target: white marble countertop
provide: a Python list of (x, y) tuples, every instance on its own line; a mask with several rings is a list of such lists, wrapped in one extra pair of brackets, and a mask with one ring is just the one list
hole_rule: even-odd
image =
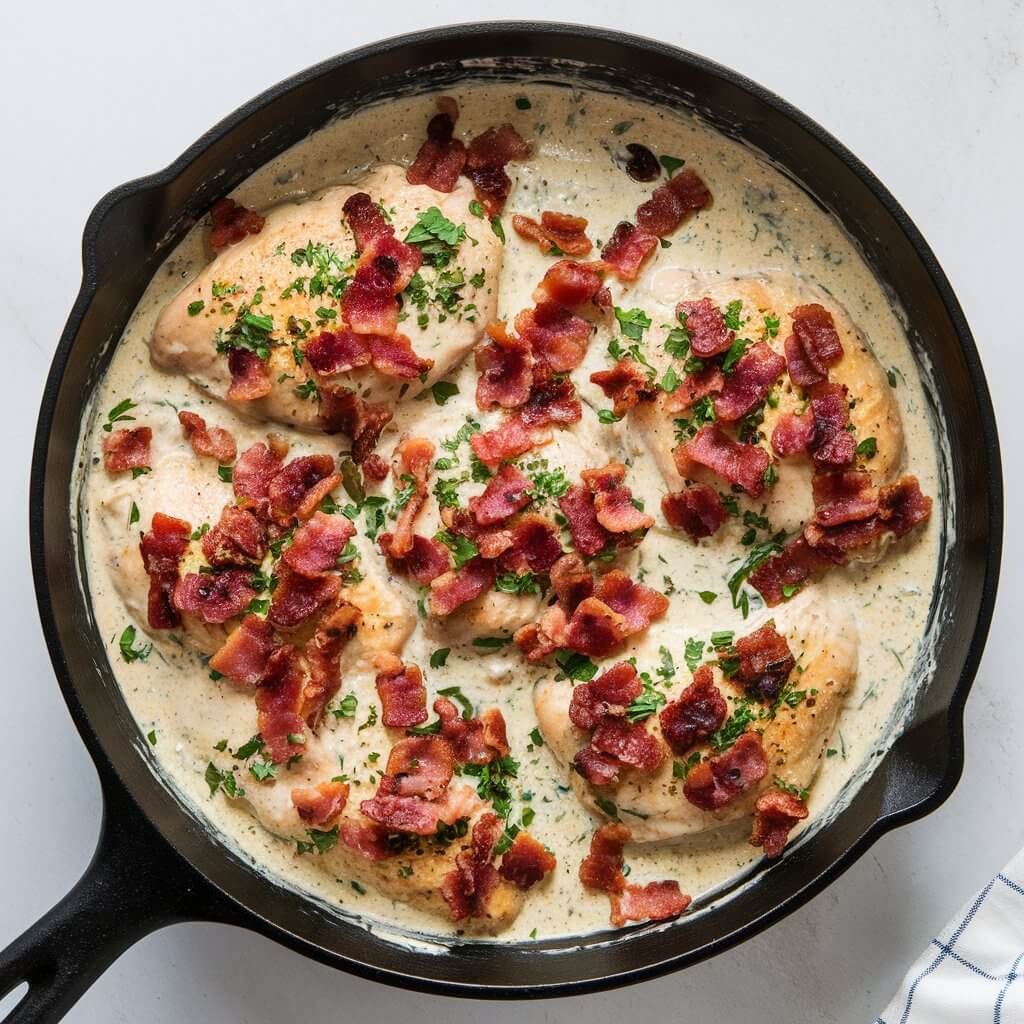
[(0, 265), (1, 335), (11, 387), (2, 405), (2, 521), (7, 542), (0, 550), (4, 659), (0, 801), (6, 822), (0, 847), (0, 945), (5, 945), (62, 896), (86, 867), (98, 833), (99, 784), (53, 680), (33, 602), (27, 545), (27, 478), (38, 400), (54, 346), (79, 284), (80, 230), (94, 202), (113, 185), (162, 167), (223, 115), (270, 84), (341, 50), (405, 30), (492, 16), (551, 17), (625, 29), (682, 45), (737, 69), (787, 98), (839, 137), (885, 181), (933, 245), (965, 308), (988, 372), (1002, 432), (1008, 509), (1003, 579), (989, 646), (966, 712), (966, 767), (958, 790), (935, 814), (884, 838), (844, 876), (809, 904), (753, 941), (686, 972), (633, 988), (571, 1001), (491, 1006), (415, 995), (345, 976), (247, 932), (210, 925), (178, 925), (149, 937), (120, 959), (69, 1014), (79, 1024), (309, 1020), (456, 1022), (478, 1020), (611, 1021), (677, 1019), (770, 1022), (869, 1021), (889, 997), (906, 967), (955, 909), (1023, 844), (1024, 714), (1014, 622), (1024, 607), (1024, 544), (1018, 523), (1024, 510), (1020, 359), (1020, 230), (1024, 225), (1020, 181), (1024, 152), (1024, 8), (1020, 0), (979, 0), (969, 3), (869, 0), (850, 5), (744, 2), (725, 4), (638, 4), (614, 0), (469, 6), (447, 0), (292, 6), (253, 0), (243, 5), (181, 0), (174, 7), (137, 0), (101, 0), (92, 4), (13, 4), (4, 9), (0, 64), (5, 156), (0, 163), (0, 194), (6, 195)]

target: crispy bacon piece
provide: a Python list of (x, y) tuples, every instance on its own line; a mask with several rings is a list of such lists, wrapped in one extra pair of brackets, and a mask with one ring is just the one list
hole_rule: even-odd
[(668, 413), (685, 412), (695, 403), (708, 395), (721, 391), (725, 384), (725, 376), (717, 365), (712, 364), (699, 371), (687, 374), (683, 377), (675, 391), (668, 396), (664, 403), (664, 410)]
[(149, 467), (150, 458), (150, 446), (152, 438), (152, 430), (148, 427), (139, 427), (132, 429), (117, 429), (102, 439), (102, 450), (105, 469), (109, 472), (121, 472)]
[(435, 800), (442, 796), (451, 781), (455, 766), (455, 757), (451, 746), (445, 738), (435, 735), (405, 737), (394, 744), (389, 754), (385, 775), (381, 781), (379, 793), (386, 795), (417, 796), (430, 800)]
[(593, 594), (593, 576), (578, 554), (574, 552), (563, 556), (550, 568), (550, 582), (560, 604), (569, 612), (573, 611), (581, 601)]
[(735, 333), (727, 328), (722, 311), (708, 296), (696, 301), (685, 301), (679, 304), (676, 309), (677, 316), (684, 324), (690, 336), (691, 351), (695, 356), (704, 359), (727, 352), (735, 338)]
[(664, 759), (664, 750), (659, 740), (648, 731), (644, 722), (630, 723), (625, 718), (608, 716), (597, 725), (591, 738), (591, 746), (599, 752), (610, 755), (623, 764), (651, 774), (658, 769)]
[(812, 478), (812, 490), (815, 508), (814, 522), (823, 527), (837, 526), (845, 523), (867, 519), (876, 514), (879, 508), (879, 495), (873, 484), (870, 474), (859, 470), (818, 473)]
[(520, 831), (516, 836), (511, 847), (505, 853), (499, 868), (499, 875), (522, 890), (527, 890), (540, 881), (557, 866), (556, 858), (544, 846), (525, 831)]
[(197, 616), (207, 623), (220, 624), (241, 613), (257, 594), (252, 587), (250, 573), (239, 569), (229, 569), (218, 573), (188, 573), (173, 586), (172, 601), (178, 611)]
[(625, 168), (629, 177), (638, 182), (650, 182), (660, 177), (661, 167), (656, 156), (647, 147), (637, 143), (626, 144), (626, 149), (630, 156), (626, 163)]
[(596, 597), (590, 597), (583, 600), (574, 611), (566, 629), (565, 646), (580, 653), (598, 657), (607, 656), (623, 642), (630, 633), (625, 618)]
[(341, 481), (340, 474), (336, 473), (333, 456), (319, 454), (294, 458), (270, 479), (267, 489), (271, 517), (282, 526), (307, 520), (314, 514), (320, 503)]
[(493, 588), (496, 576), (493, 562), (480, 557), (476, 557), (465, 563), (458, 571), (450, 571), (438, 577), (430, 583), (429, 607), (431, 614), (439, 617), (449, 615), (458, 608)]
[(705, 208), (711, 203), (711, 194), (701, 177), (692, 169), (683, 169), (665, 185), (654, 190), (650, 199), (638, 207), (636, 213), (637, 224), (643, 230), (655, 236), (664, 236), (675, 230), (687, 215)]
[(657, 236), (644, 229), (624, 220), (617, 225), (611, 237), (601, 251), (601, 257), (606, 267), (614, 272), (621, 280), (632, 281), (637, 278), (641, 266), (645, 260), (659, 245)]
[(728, 714), (727, 703), (715, 683), (712, 669), (707, 665), (700, 665), (694, 673), (692, 682), (675, 701), (669, 703), (660, 711), (659, 718), (663, 736), (673, 752), (680, 755), (686, 753), (696, 741), (710, 735), (722, 726)]
[(810, 391), (810, 405), (815, 425), (815, 438), (811, 449), (816, 468), (825, 470), (847, 466), (854, 462), (856, 443), (853, 435), (849, 430), (849, 410), (846, 386), (824, 382), (811, 386)]
[(542, 252), (547, 254), (555, 250), (570, 256), (580, 256), (588, 254), (592, 248), (592, 244), (585, 234), (588, 223), (587, 219), (551, 211), (543, 211), (540, 223), (527, 216), (516, 214), (512, 217), (513, 228), (523, 238), (537, 242)]
[(573, 761), (573, 768), (584, 778), (593, 785), (606, 785), (618, 782), (622, 764), (616, 757), (596, 750), (593, 746), (589, 745), (578, 750)]
[(513, 458), (528, 451), (536, 445), (546, 443), (550, 440), (550, 432), (540, 432), (527, 426), (517, 417), (513, 417), (498, 427), (488, 432), (473, 434), (470, 438), (470, 443), (477, 458), (494, 471), (502, 460)]
[(232, 477), (234, 494), (239, 498), (259, 504), (267, 499), (270, 482), (282, 468), (282, 456), (259, 441), (241, 454), (234, 467)]
[(452, 920), (457, 921), (470, 917), (484, 916), (488, 902), (499, 880), (498, 872), (491, 863), (494, 847), (503, 830), (496, 814), (489, 812), (480, 817), (473, 827), (470, 848), (456, 856), (454, 869), (442, 878), (441, 893), (448, 906)]
[(762, 847), (765, 855), (770, 858), (778, 857), (782, 852), (789, 838), (789, 834), (799, 821), (808, 818), (808, 809), (804, 801), (792, 794), (774, 788), (768, 790), (760, 796), (755, 804), (754, 823), (750, 840), (751, 845)]
[(599, 371), (591, 374), (590, 380), (599, 386), (607, 397), (613, 400), (613, 411), (616, 417), (622, 417), (640, 402), (653, 400), (657, 394), (657, 387), (647, 376), (636, 361), (631, 358), (622, 358), (611, 370)]
[(562, 647), (566, 646), (568, 621), (566, 613), (559, 605), (554, 605), (545, 611), (538, 622), (526, 624), (515, 632), (514, 641), (527, 658), (532, 663), (540, 660)]
[(584, 484), (572, 484), (558, 502), (559, 508), (568, 522), (575, 549), (582, 557), (591, 558), (606, 548), (610, 541), (609, 534), (598, 520), (594, 505), (593, 495)]
[(643, 687), (634, 666), (627, 661), (617, 663), (591, 681), (578, 684), (573, 688), (568, 717), (579, 729), (590, 730), (595, 728), (608, 716), (623, 716), (627, 706), (642, 693)]
[[(842, 359), (844, 352), (841, 341), (835, 328), (832, 314), (818, 303), (795, 307), (791, 312), (793, 336), (802, 349), (802, 360), (814, 373), (817, 379), (827, 379), (829, 369)], [(793, 379), (795, 384), (806, 386), (803, 382)], [(789, 349), (787, 338), (787, 357)]]
[(593, 493), (594, 512), (599, 525), (612, 534), (625, 534), (648, 529), (654, 525), (654, 519), (636, 506), (630, 489), (623, 482), (626, 470), (622, 463), (611, 463), (602, 468), (582, 471), (581, 477)]
[(530, 495), (531, 481), (514, 466), (504, 463), (489, 481), (483, 493), (469, 500), (469, 509), (478, 524), (482, 526), (492, 526), (505, 520), (528, 505), (532, 500)]
[(580, 263), (574, 260), (561, 260), (549, 267), (533, 295), (534, 301), (539, 304), (553, 302), (576, 311), (589, 302), (596, 302), (602, 289), (602, 274), (603, 267), (601, 263)]
[(363, 473), (366, 478), (380, 482), (386, 479), (389, 469), (388, 465), (378, 454), (372, 454), (365, 458), (362, 463), (361, 468)]
[(539, 515), (523, 515), (510, 530), (510, 545), (499, 557), (498, 564), (501, 571), (520, 574), (530, 572), (537, 574), (547, 573), (563, 555), (559, 530), (553, 522)]
[(364, 191), (352, 195), (344, 203), (342, 211), (354, 236), (358, 250), (363, 251), (380, 238), (393, 236), (394, 232), (377, 203)]
[(451, 193), (466, 163), (467, 156), (465, 147), (461, 140), (453, 138), (454, 127), (458, 117), (458, 106), (451, 97), (439, 97), (438, 102), (439, 110), (427, 124), (426, 137), (406, 175), (407, 181), (414, 185), (427, 185), (438, 192)]
[(763, 340), (751, 347), (737, 362), (731, 374), (726, 377), (724, 388), (714, 400), (715, 415), (718, 420), (729, 422), (742, 418), (764, 399), (775, 382), (786, 368), (786, 360)]
[(337, 607), (318, 621), (314, 634), (304, 646), (303, 653), (307, 674), (303, 695), (303, 715), (312, 726), (318, 725), (329, 702), (340, 688), (341, 678), (339, 659), (342, 649), (355, 633), (362, 616), (361, 609), (341, 600)]
[(478, 525), (468, 509), (445, 507), (440, 510), (442, 522), (450, 531), (465, 536), (476, 544), (482, 557), (489, 560), (496, 559), (504, 552), (510, 548), (513, 542), (511, 530), (504, 527), (485, 528)]
[(773, 429), (771, 440), (773, 451), (781, 458), (803, 453), (809, 449), (814, 440), (815, 432), (814, 416), (811, 410), (807, 409), (801, 414), (786, 412), (781, 413)]
[(529, 346), (535, 360), (546, 363), (555, 374), (570, 371), (581, 364), (586, 354), (593, 331), (592, 324), (562, 304), (552, 301), (545, 301), (518, 313), (515, 319), (515, 327), (523, 342)]
[(609, 893), (621, 893), (625, 887), (625, 877), (623, 873), (624, 861), (623, 851), (625, 845), (633, 836), (628, 827), (620, 823), (606, 823), (596, 830), (591, 840), (589, 853), (580, 864), (579, 873), (580, 880), (585, 887)]
[(511, 124), (505, 124), (497, 128), (491, 127), (470, 141), (464, 172), (473, 184), (476, 197), (484, 208), (488, 217), (498, 216), (502, 211), (511, 188), (511, 181), (504, 169), (508, 162), (522, 159), (529, 155), (530, 149)]
[(411, 483), (414, 487), (399, 515), (390, 545), (391, 555), (403, 559), (412, 549), (414, 524), (428, 496), (427, 483), (432, 467), (435, 448), (432, 442), (424, 438), (413, 437), (402, 440), (396, 450), (394, 458), (394, 472), (397, 482), (404, 484)]
[(296, 787), (291, 790), (290, 797), (300, 819), (308, 823), (318, 826), (330, 825), (340, 814), (346, 805), (350, 789), (348, 783), (337, 781), (326, 781), (318, 784), (314, 787)]
[(368, 860), (376, 862), (395, 857), (395, 852), (388, 840), (389, 830), (375, 822), (364, 822), (350, 819), (342, 822), (340, 826), (340, 837), (342, 842)]
[(761, 780), (767, 774), (768, 764), (760, 737), (756, 732), (746, 732), (726, 752), (702, 762), (689, 771), (683, 786), (684, 795), (689, 802), (701, 809), (710, 811), (720, 808)]
[(381, 654), (378, 658), (379, 670), (375, 680), (382, 707), (381, 723), (390, 728), (406, 728), (423, 724), (428, 718), (426, 707), (427, 694), (420, 669), (414, 665), (406, 665), (400, 658)]
[(426, 586), (439, 576), (448, 571), (451, 566), (451, 559), (447, 548), (439, 542), (421, 535), (413, 534), (411, 550), (402, 558), (395, 558), (392, 554), (392, 533), (385, 533), (380, 536), (379, 545), (382, 552), (389, 560), (389, 566), (393, 572), (409, 576), (421, 586)]
[(178, 417), (187, 438), (197, 456), (214, 458), (221, 464), (228, 464), (235, 460), (237, 450), (235, 440), (229, 431), (219, 427), (207, 428), (204, 418), (190, 411), (180, 411)]
[(390, 337), (370, 335), (370, 350), (374, 368), (386, 376), (409, 380), (420, 377), (429, 372), (434, 364), (432, 360), (420, 358), (413, 349), (410, 340), (406, 335), (398, 333)]
[(569, 377), (555, 377), (548, 365), (542, 364), (536, 367), (533, 385), (526, 403), (516, 416), (527, 428), (533, 428), (556, 424), (562, 426), (577, 422), (582, 418), (582, 407), (576, 393), (575, 385)]
[(140, 545), (140, 552), (145, 570), (150, 579), (147, 618), (148, 624), (155, 629), (169, 629), (180, 624), (180, 617), (171, 600), (174, 589), (179, 579), (179, 568), (181, 559), (187, 549), (192, 530), (188, 522), (158, 512), (153, 515), (150, 530), (143, 535)]
[(393, 264), (380, 266), (376, 263), (369, 263), (358, 267), (342, 298), (341, 305), (341, 316), (355, 333), (382, 336), (389, 336), (397, 332), (399, 307), (395, 296), (396, 292), (397, 266)]
[(628, 885), (622, 891), (611, 895), (611, 912), (610, 921), (613, 926), (620, 927), (630, 921), (664, 920), (678, 916), (685, 911), (692, 901), (691, 897), (681, 892), (678, 881), (673, 880), (651, 881), (644, 886)]
[(613, 610), (624, 617), (630, 635), (644, 630), (656, 619), (664, 615), (669, 606), (669, 601), (663, 594), (631, 579), (619, 570), (613, 570), (600, 578), (595, 586), (594, 597), (602, 601)]
[(329, 515), (317, 511), (309, 521), (295, 531), (292, 543), (283, 553), (282, 560), (294, 571), (306, 576), (315, 577), (337, 567), (337, 560), (355, 532), (355, 525), (343, 515)]
[(305, 576), (293, 570), (287, 562), (282, 561), (277, 564), (278, 583), (274, 590), (268, 612), (268, 618), (277, 625), (286, 628), (295, 627), (338, 598), (340, 590), (340, 578), (334, 575), (325, 575), (314, 577)]
[(384, 403), (368, 403), (361, 399), (351, 389), (321, 387), (320, 416), (326, 433), (342, 433), (352, 439), (352, 459), (358, 464), (367, 464), (383, 429), (393, 416), (393, 410)]
[(509, 754), (510, 750), (507, 739), (506, 727), (502, 712), (497, 708), (486, 708), (478, 717), (464, 718), (450, 700), (444, 697), (436, 699), (432, 707), (441, 720), (441, 734), (451, 746), (456, 761), (462, 764), (486, 764)]
[(250, 401), (265, 397), (271, 390), (271, 383), (266, 364), (255, 352), (240, 348), (232, 348), (228, 356), (228, 364), (231, 380), (226, 396), (229, 401)]
[(223, 197), (215, 202), (210, 210), (211, 222), (210, 245), (216, 251), (241, 241), (251, 234), (257, 234), (262, 230), (265, 220), (263, 216), (227, 197)]
[(504, 321), (488, 324), (485, 331), (492, 341), (477, 348), (475, 355), (475, 364), (480, 375), (477, 382), (476, 399), (479, 408), (485, 410), (495, 405), (508, 409), (520, 406), (528, 399), (533, 381), (533, 359), (529, 345), (520, 338), (508, 332)]
[(378, 795), (360, 803), (360, 811), (367, 817), (385, 827), (388, 832), (402, 832), (425, 836), (435, 834), (440, 817), (438, 806), (417, 796)]
[(250, 614), (244, 618), (238, 628), (233, 631), (222, 646), (209, 660), (209, 668), (245, 686), (257, 687), (268, 674), (273, 653), (280, 646), (276, 640), (272, 624), (257, 615)]
[(375, 337), (364, 334), (357, 334), (351, 330), (343, 329), (338, 331), (323, 331), (313, 337), (307, 342), (304, 353), (309, 363), (320, 377), (329, 377), (348, 372), (358, 367), (368, 365), (371, 361), (370, 345)]
[(818, 373), (807, 359), (802, 345), (795, 335), (789, 335), (784, 342), (784, 349), (786, 357), (788, 373), (793, 384), (799, 387), (806, 388), (822, 382), (827, 379), (825, 375)]
[(768, 453), (758, 446), (740, 443), (727, 436), (716, 424), (705, 424), (691, 440), (675, 450), (674, 455), (681, 474), (686, 476), (689, 469), (687, 463), (691, 462), (706, 466), (727, 482), (741, 486), (751, 497), (759, 497), (764, 489), (764, 474), (768, 467), (770, 460)]
[(712, 536), (721, 527), (728, 517), (728, 513), (717, 491), (708, 484), (693, 484), (681, 491), (668, 493), (663, 497), (661, 505), (663, 515), (672, 527), (686, 532), (692, 539), (697, 540)]
[(226, 505), (218, 522), (202, 538), (201, 545), (205, 557), (212, 566), (222, 567), (226, 566), (253, 567), (259, 566), (266, 554), (267, 546), (263, 528), (259, 520), (252, 512), (234, 505)]
[(735, 678), (752, 694), (767, 703), (778, 697), (795, 665), (795, 660), (784, 636), (777, 632), (774, 621), (769, 621), (754, 632), (737, 640), (735, 644), (740, 663)]
[(793, 595), (807, 579), (836, 565), (845, 562), (845, 556), (843, 552), (831, 547), (814, 548), (802, 535), (786, 543), (782, 551), (763, 562), (750, 574), (749, 582), (762, 596), (769, 606), (775, 606)]
[(283, 645), (275, 651), (269, 665), (267, 677), (256, 692), (257, 718), (260, 734), (265, 744), (265, 749), (275, 764), (286, 763), (291, 757), (303, 754), (308, 722), (302, 717), (305, 676), (300, 661), (292, 647)]

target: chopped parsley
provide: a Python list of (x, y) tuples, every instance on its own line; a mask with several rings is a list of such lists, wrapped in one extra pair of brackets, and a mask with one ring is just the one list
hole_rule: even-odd
[(493, 232), (502, 244), (506, 244), (506, 237), (502, 223), (499, 217), (495, 216), (490, 219), (490, 225)]
[(685, 160), (665, 154), (659, 155), (659, 161), (665, 170), (668, 177), (671, 178), (677, 170), (685, 164)]
[(651, 326), (651, 319), (641, 308), (633, 308), (629, 310), (624, 310), (616, 305), (613, 310), (622, 335), (632, 340), (639, 342), (643, 340), (644, 331)]
[(187, 307), (187, 312), (189, 316), (195, 316), (202, 312), (205, 307), (205, 301), (200, 299), (189, 303)]
[(521, 574), (509, 573), (498, 574), (495, 584), (495, 590), (504, 593), (520, 595), (540, 593), (540, 585), (532, 572), (526, 572)]
[(338, 703), (337, 707), (332, 709), (332, 713), (336, 719), (349, 718), (354, 718), (358, 708), (358, 699), (354, 693), (348, 693)]
[(877, 439), (873, 436), (864, 439), (857, 445), (855, 450), (857, 455), (860, 455), (867, 459), (873, 458), (877, 453)]
[(152, 650), (152, 644), (144, 644), (137, 648), (133, 646), (137, 637), (135, 625), (128, 625), (123, 631), (119, 639), (119, 647), (122, 658), (127, 664), (136, 661), (145, 661), (148, 657)]
[(565, 678), (575, 681), (588, 681), (596, 675), (597, 667), (587, 656), (567, 650), (559, 650), (555, 656), (555, 660), (560, 670), (560, 674), (556, 675), (556, 679)]
[(457, 385), (452, 382), (442, 380), (434, 383), (431, 388), (431, 392), (436, 405), (440, 406), (444, 406), (448, 400), (459, 393), (459, 389)]
[(136, 404), (129, 398), (122, 401), (117, 404), (108, 412), (106, 420), (102, 426), (103, 431), (107, 432), (111, 432), (115, 423), (126, 421), (134, 421), (135, 417), (127, 414), (131, 409), (137, 408)]
[(437, 669), (445, 666), (450, 653), (450, 648), (440, 648), (431, 653), (429, 661), (431, 669)]
[(452, 552), (454, 563), (454, 568), (458, 571), (465, 563), (479, 555), (479, 549), (473, 541), (463, 535), (453, 533), (447, 530), (440, 530), (434, 536), (435, 540), (440, 542)]

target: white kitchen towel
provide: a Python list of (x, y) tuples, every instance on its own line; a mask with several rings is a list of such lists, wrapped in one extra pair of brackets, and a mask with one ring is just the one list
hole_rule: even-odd
[(1024, 1024), (1024, 849), (990, 883), (967, 904), (910, 968), (899, 990), (875, 1024), (972, 1024), (983, 1021), (995, 1024)]

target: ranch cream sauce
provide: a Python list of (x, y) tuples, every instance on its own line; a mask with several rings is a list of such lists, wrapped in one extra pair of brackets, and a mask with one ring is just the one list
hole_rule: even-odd
[[(589, 218), (589, 237), (602, 241), (655, 187), (631, 182), (620, 165), (626, 143), (634, 141), (685, 160), (705, 178), (714, 196), (713, 208), (689, 220), (655, 256), (629, 294), (613, 285), (617, 305), (645, 307), (655, 324), (671, 318), (672, 303), (658, 304), (649, 284), (658, 272), (676, 266), (732, 274), (771, 268), (804, 276), (844, 305), (894, 379), (906, 438), (906, 471), (918, 475), (923, 492), (938, 497), (937, 456), (918, 373), (901, 324), (880, 286), (840, 227), (798, 188), (756, 155), (687, 116), (591, 92), (548, 86), (481, 86), (459, 88), (459, 133), (467, 138), (492, 124), (509, 120), (534, 147), (534, 157), (508, 167), (515, 183), (504, 217), (507, 241), (498, 315), (510, 319), (525, 306), (550, 260), (511, 231), (511, 213), (559, 209)], [(155, 508), (155, 474), (133, 482), (106, 474), (100, 459), (101, 423), (108, 410), (127, 397), (137, 402), (136, 421), (154, 426), (154, 453), (172, 449), (190, 458), (175, 417), (177, 408), (190, 407), (234, 432), (240, 452), (274, 428), (288, 433), (293, 456), (319, 450), (339, 454), (344, 438), (315, 437), (245, 419), (201, 393), (185, 377), (163, 374), (151, 365), (146, 343), (160, 309), (206, 264), (201, 224), (176, 249), (157, 273), (124, 332), (83, 431), (86, 470), (82, 496), (85, 552), (95, 615), (124, 695), (168, 780), (251, 862), (279, 880), (377, 926), (445, 935), (452, 925), (317, 869), (316, 855), (298, 856), (294, 843), (265, 831), (241, 802), (210, 795), (203, 775), (209, 761), (226, 770), (236, 761), (213, 746), (225, 737), (233, 749), (257, 732), (253, 698), (211, 678), (199, 658), (172, 635), (145, 636), (144, 593), (128, 610), (107, 569), (157, 511), (189, 518), (188, 494), (178, 507)], [(514, 648), (489, 654), (455, 644), (444, 670), (430, 670), (429, 655), (442, 644), (421, 621), (404, 654), (424, 669), (429, 692), (457, 684), (478, 707), (499, 704), (505, 716), (513, 755), (520, 763), (517, 794), (529, 793), (536, 816), (529, 830), (558, 855), (553, 879), (529, 895), (518, 918), (503, 939), (579, 934), (608, 926), (608, 900), (582, 889), (576, 873), (597, 822), (581, 809), (547, 748), (531, 745), (533, 684), (552, 668), (530, 669)], [(942, 511), (937, 504), (929, 524), (913, 539), (895, 546), (879, 564), (834, 571), (815, 587), (854, 608), (861, 636), (859, 673), (810, 795), (811, 821), (825, 813), (842, 786), (886, 739), (886, 724), (900, 704), (925, 628), (935, 578)], [(326, 127), (257, 171), (234, 194), (238, 201), (259, 209), (358, 178), (376, 162), (409, 163), (423, 138), (435, 99), (423, 96), (369, 109)], [(660, 644), (669, 648), (684, 679), (684, 639), (730, 628), (740, 635), (761, 617), (755, 609), (746, 623), (732, 607), (725, 584), (736, 563), (656, 526), (626, 569), (646, 568), (649, 585), (672, 589), (670, 612), (631, 650), (645, 669), (658, 665)], [(627, 850), (632, 882), (674, 877), (694, 896), (724, 882), (761, 855), (747, 843), (749, 821), (665, 847)], [(628, 482), (653, 511), (665, 489), (649, 456), (623, 423), (603, 428), (610, 456), (631, 460)], [(476, 374), (471, 357), (449, 376), (460, 390), (442, 409), (429, 402), (430, 437), (451, 437), (471, 414), (487, 426), (498, 417), (478, 414), (473, 400)], [(575, 377), (585, 402), (584, 417), (609, 404), (587, 380), (591, 371), (608, 365), (601, 334)], [(329, 749), (333, 730), (355, 730), (376, 698), (372, 678), (341, 684), (360, 698), (355, 721), (327, 716), (322, 739)], [(124, 663), (117, 639), (131, 621), (154, 648), (147, 660)], [(378, 449), (388, 455), (404, 424), (425, 415), (423, 402), (405, 401)], [(390, 744), (378, 725), (360, 732), (362, 756), (380, 750), (383, 764)], [(365, 782), (373, 765), (347, 759), (346, 771)], [(469, 233), (489, 230), (486, 222), (467, 217)], [(730, 557), (742, 554), (735, 522)], [(362, 558), (373, 558), (372, 545), (360, 537)], [(142, 520), (127, 526), (133, 499)], [(701, 590), (720, 595), (710, 606), (697, 595)], [(281, 788), (302, 780), (283, 778)]]

